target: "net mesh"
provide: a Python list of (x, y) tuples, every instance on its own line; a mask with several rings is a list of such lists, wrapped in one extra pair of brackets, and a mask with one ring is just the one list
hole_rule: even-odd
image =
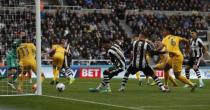
[[(35, 26), (35, 5), (34, 0), (0, 0), (0, 53), (1, 60), (0, 69), (0, 95), (8, 95), (29, 94), (33, 94), (32, 87), (35, 82), (35, 78), (34, 81), (31, 77), (32, 71), (24, 71), (22, 76), (20, 73), (21, 73), (21, 69), (19, 63), (16, 50), (18, 46), (20, 46), (21, 41), (25, 39), (33, 43), (35, 43), (35, 31), (36, 33)], [(23, 82), (23, 84), (19, 84)]]

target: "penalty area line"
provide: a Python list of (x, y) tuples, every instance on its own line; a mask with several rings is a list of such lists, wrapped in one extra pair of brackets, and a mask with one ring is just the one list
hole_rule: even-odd
[(107, 103), (96, 102), (94, 101), (84, 100), (72, 98), (60, 97), (47, 95), (43, 95), (41, 96), (52, 98), (59, 99), (63, 100), (72, 101), (80, 102), (93, 104), (98, 105), (100, 105), (112, 107), (121, 108), (133, 110), (145, 110), (145, 109), (138, 107), (139, 108), (135, 107), (129, 107), (120, 105), (116, 105)]

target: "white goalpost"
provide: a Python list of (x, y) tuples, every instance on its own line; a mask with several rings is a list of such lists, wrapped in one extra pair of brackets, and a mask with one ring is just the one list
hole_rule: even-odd
[[(40, 0), (0, 0), (0, 96), (14, 96), (37, 95), (42, 95), (41, 72), (42, 74), (41, 65), (41, 19)], [(21, 69), (19, 59), (17, 55), (18, 53), (17, 49), (20, 45), (23, 40), (23, 38), (27, 38), (27, 42), (29, 41), (35, 45), (36, 47), (36, 66), (37, 70), (33, 72), (36, 72), (36, 78), (32, 78), (32, 74), (34, 74), (31, 70), (23, 72), (23, 75), (19, 73), (21, 73)], [(23, 51), (23, 54), (26, 54), (29, 50), (19, 49)], [(36, 91), (33, 90), (34, 85), (36, 85)], [(21, 92), (19, 89), (19, 85), (23, 85), (21, 87)]]
[(41, 76), (41, 22), (40, 7), (40, 0), (36, 0), (35, 7), (36, 5), (36, 44), (37, 50), (36, 54), (37, 68), (37, 72), (36, 70), (37, 76), (37, 90), (36, 95), (42, 95), (42, 91)]

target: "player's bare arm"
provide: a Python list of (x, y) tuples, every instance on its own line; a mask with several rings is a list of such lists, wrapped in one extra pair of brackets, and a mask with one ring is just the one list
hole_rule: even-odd
[(182, 38), (181, 41), (182, 42), (185, 44), (186, 48), (186, 53), (189, 54), (190, 50), (190, 44), (188, 39), (184, 38)]

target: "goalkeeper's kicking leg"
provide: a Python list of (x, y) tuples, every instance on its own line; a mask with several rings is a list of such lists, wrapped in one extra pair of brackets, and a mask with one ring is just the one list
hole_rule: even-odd
[(8, 71), (0, 78), (3, 79), (8, 78), (8, 83), (7, 81), (8, 87), (9, 85), (12, 89), (16, 89), (15, 84), (15, 82), (20, 72), (19, 69), (12, 67), (14, 68), (9, 68)]
[[(21, 72), (20, 69), (16, 68), (10, 68), (9, 67), (8, 72), (6, 77), (8, 77), (8, 87), (9, 85), (12, 89), (16, 89), (15, 85), (14, 85), (17, 78), (20, 72)], [(10, 78), (10, 76), (11, 76), (11, 77)]]

